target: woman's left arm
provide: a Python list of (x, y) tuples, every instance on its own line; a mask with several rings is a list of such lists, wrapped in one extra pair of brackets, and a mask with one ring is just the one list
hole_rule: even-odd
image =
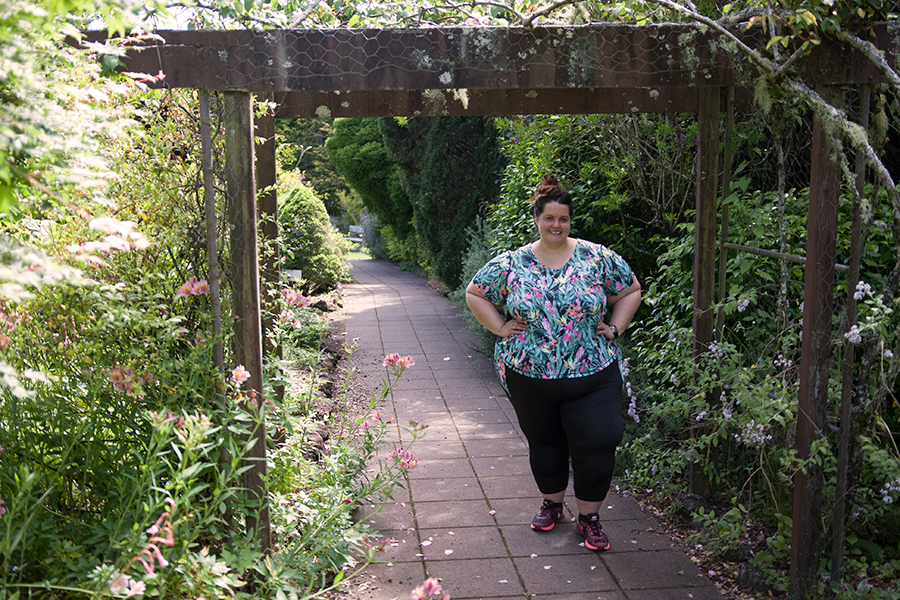
[(639, 282), (636, 277), (632, 284), (621, 293), (617, 295), (608, 298), (608, 304), (611, 308), (611, 314), (608, 323), (601, 322), (598, 326), (598, 333), (612, 342), (617, 336), (610, 327), (614, 325), (620, 335), (626, 330), (639, 307), (641, 302), (641, 287)]

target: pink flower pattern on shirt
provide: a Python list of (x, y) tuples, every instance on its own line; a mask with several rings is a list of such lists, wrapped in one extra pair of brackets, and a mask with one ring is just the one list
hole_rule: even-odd
[(543, 266), (535, 256), (530, 245), (500, 254), (479, 270), (473, 281), (484, 296), (496, 305), (507, 318), (517, 318), (530, 326), (523, 334), (497, 339), (494, 360), (501, 383), (505, 384), (505, 368), (510, 368), (523, 375), (534, 378), (563, 378), (589, 376), (605, 368), (621, 357), (619, 346), (597, 333), (598, 323), (604, 318), (608, 297), (620, 294), (632, 284), (635, 277), (630, 267), (622, 257), (605, 246), (578, 239), (572, 257), (561, 269), (551, 269)]

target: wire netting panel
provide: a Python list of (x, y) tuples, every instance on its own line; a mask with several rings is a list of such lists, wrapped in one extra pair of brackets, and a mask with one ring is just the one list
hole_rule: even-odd
[[(428, 89), (627, 88), (678, 87), (750, 83), (756, 75), (733, 43), (696, 25), (672, 24), (648, 27), (605, 25), (536, 28), (530, 30), (484, 27), (466, 27), (392, 30), (368, 29), (183, 32), (159, 32), (165, 43), (129, 52), (128, 67), (131, 71), (166, 72), (166, 86), (259, 91), (421, 90)], [(744, 35), (749, 44), (757, 46), (756, 31)]]

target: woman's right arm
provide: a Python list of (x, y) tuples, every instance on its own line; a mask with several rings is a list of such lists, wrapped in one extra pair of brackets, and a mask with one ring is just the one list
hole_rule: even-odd
[(470, 282), (466, 290), (466, 301), (477, 321), (494, 334), (504, 338), (525, 331), (526, 326), (516, 320), (504, 321), (502, 316), (492, 302), (483, 296), (483, 295), (474, 283)]

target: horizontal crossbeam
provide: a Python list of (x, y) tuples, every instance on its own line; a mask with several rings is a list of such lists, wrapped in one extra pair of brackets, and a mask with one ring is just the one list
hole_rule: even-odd
[[(485, 27), (461, 27), (393, 30), (379, 29), (192, 31), (157, 31), (162, 40), (130, 48), (124, 61), (127, 71), (166, 75), (162, 85), (181, 88), (267, 92), (343, 92), (369, 90), (525, 90), (527, 94), (546, 89), (643, 89), (666, 102), (669, 88), (686, 89), (709, 86), (752, 86), (759, 73), (728, 39), (706, 28), (691, 24), (666, 24), (647, 26), (601, 24), (595, 25), (525, 29)], [(825, 42), (798, 63), (797, 69), (833, 84), (868, 83), (881, 80), (871, 63), (858, 53), (836, 43)], [(881, 49), (893, 47), (887, 26), (881, 23), (867, 35)], [(758, 48), (765, 42), (758, 27), (741, 34), (743, 43)], [(499, 107), (503, 100), (494, 96), (489, 103)], [(101, 39), (103, 34), (89, 33), (89, 40)]]

